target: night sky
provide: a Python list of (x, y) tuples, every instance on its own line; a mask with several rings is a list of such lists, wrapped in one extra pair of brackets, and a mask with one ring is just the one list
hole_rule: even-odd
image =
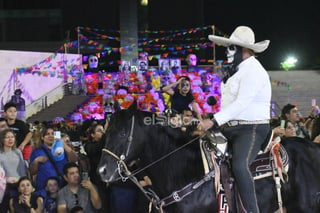
[[(235, 28), (240, 25), (246, 25), (251, 27), (255, 33), (257, 42), (267, 39), (271, 41), (269, 48), (264, 52), (258, 55), (259, 59), (266, 68), (271, 69), (280, 69), (280, 62), (284, 61), (289, 55), (295, 56), (298, 60), (297, 69), (309, 69), (320, 68), (319, 40), (320, 38), (320, 1), (312, 0), (299, 1), (295, 0), (288, 1), (286, 0), (254, 1), (250, 0), (244, 1), (223, 1), (203, 0), (203, 19), (205, 25), (214, 25), (220, 30), (230, 35)], [(183, 7), (171, 9), (166, 15), (155, 14), (159, 23), (170, 23), (175, 16), (173, 10), (185, 15), (180, 15), (179, 22), (186, 22), (187, 19), (191, 24), (193, 19), (201, 18), (201, 14), (193, 13), (191, 8), (196, 8), (195, 5), (189, 4), (187, 8)], [(217, 47), (217, 58), (223, 58), (224, 47)], [(170, 0), (163, 0), (165, 5), (169, 4)]]
[[(237, 25), (247, 25), (253, 28), (256, 35), (256, 41), (267, 39), (271, 41), (269, 48), (259, 56), (265, 67), (278, 68), (280, 63), (289, 55), (295, 56), (298, 60), (297, 66), (302, 69), (315, 68), (320, 68), (320, 59), (319, 48), (320, 30), (319, 26), (320, 22), (320, 6), (319, 1), (305, 0), (307, 1), (271, 1), (244, 1), (237, 1), (237, 4), (231, 4), (230, 7), (225, 7), (220, 4), (216, 6), (217, 9), (212, 13), (206, 12), (207, 16), (207, 20), (222, 20), (214, 23), (226, 32), (232, 32)], [(206, 8), (210, 10), (209, 8), (215, 7), (214, 3), (210, 3), (212, 4)]]
[[(258, 58), (267, 69), (272, 70), (280, 69), (280, 62), (285, 60), (288, 55), (295, 56), (298, 60), (297, 69), (313, 69), (320, 68), (319, 40), (320, 38), (320, 4), (319, 0), (308, 0), (300, 1), (294, 0), (244, 1), (185, 0), (149, 0), (148, 15), (147, 20), (149, 29), (155, 30), (178, 29), (185, 29), (210, 25), (215, 25), (219, 31), (230, 35), (235, 28), (240, 25), (246, 25), (251, 27), (256, 35), (256, 41), (267, 39), (271, 40), (269, 48), (263, 53), (258, 55)], [(63, 17), (61, 21), (63, 26), (63, 33), (69, 30), (73, 30), (75, 26), (84, 26), (95, 27), (103, 29), (119, 29), (119, 5), (118, 1), (104, 0), (93, 0), (89, 1), (79, 0), (64, 0), (48, 1), (32, 0), (28, 1), (10, 0), (1, 0), (0, 9), (24, 9), (61, 8)], [(216, 47), (217, 52), (216, 59), (224, 59), (224, 47)], [(39, 26), (39, 31), (43, 27), (48, 26)]]

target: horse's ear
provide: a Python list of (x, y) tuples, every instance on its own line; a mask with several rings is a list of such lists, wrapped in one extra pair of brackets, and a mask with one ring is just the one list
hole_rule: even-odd
[(137, 102), (135, 98), (133, 102), (128, 109), (130, 111), (136, 111), (137, 109)]
[(117, 112), (121, 110), (121, 108), (119, 103), (116, 99), (114, 102), (114, 108), (115, 112)]

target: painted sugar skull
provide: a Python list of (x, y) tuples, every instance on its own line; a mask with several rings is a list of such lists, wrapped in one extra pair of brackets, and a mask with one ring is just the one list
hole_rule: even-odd
[(242, 47), (234, 45), (231, 45), (227, 47), (226, 52), (227, 60), (229, 64), (233, 64), (237, 66), (237, 65), (241, 63), (242, 59)]
[(234, 57), (237, 51), (237, 47), (235, 45), (231, 45), (227, 47), (226, 52), (227, 59), (228, 63), (232, 63), (234, 61)]
[(96, 56), (92, 56), (94, 55), (90, 56), (88, 60), (89, 62), (89, 68), (93, 69), (94, 68), (98, 68), (98, 57)]

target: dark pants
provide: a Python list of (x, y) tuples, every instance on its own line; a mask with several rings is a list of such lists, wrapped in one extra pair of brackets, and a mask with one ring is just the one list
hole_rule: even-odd
[(110, 205), (112, 213), (136, 213), (137, 211), (137, 199), (138, 193), (137, 189), (131, 188), (130, 187), (112, 186), (111, 189), (111, 200), (110, 198), (111, 205)]
[(252, 125), (240, 125), (233, 127), (228, 127), (224, 128), (223, 133), (227, 138), (232, 149), (232, 169), (240, 194), (242, 202), (248, 213), (259, 213), (259, 209), (257, 204), (257, 200), (255, 192), (255, 187), (253, 178), (249, 168), (250, 165), (256, 157), (260, 149), (268, 134), (270, 128), (268, 124), (256, 124)]

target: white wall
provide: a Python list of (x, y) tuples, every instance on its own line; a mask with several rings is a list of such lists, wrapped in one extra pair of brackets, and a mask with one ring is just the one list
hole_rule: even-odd
[[(292, 71), (268, 71), (272, 82), (272, 100), (276, 102), (279, 106), (281, 108), (288, 103), (292, 104), (297, 105), (299, 110), (303, 116), (308, 116), (311, 108), (311, 100), (316, 98), (318, 106), (320, 106), (320, 70), (296, 70)], [(274, 84), (278, 82), (280, 84)]]
[[(14, 51), (0, 50), (0, 101), (1, 107), (10, 100), (14, 90), (19, 88), (23, 91), (22, 96), (26, 101), (26, 105), (30, 104), (52, 90), (56, 88), (64, 82), (63, 76), (65, 72), (65, 69), (67, 74), (70, 67), (70, 63), (76, 63), (80, 66), (82, 66), (81, 55), (73, 54), (59, 54), (40, 52)], [(16, 74), (15, 70), (19, 70), (22, 74)], [(25, 69), (30, 67), (29, 72)], [(57, 77), (59, 75), (62, 77)], [(48, 74), (48, 76), (44, 75)]]

